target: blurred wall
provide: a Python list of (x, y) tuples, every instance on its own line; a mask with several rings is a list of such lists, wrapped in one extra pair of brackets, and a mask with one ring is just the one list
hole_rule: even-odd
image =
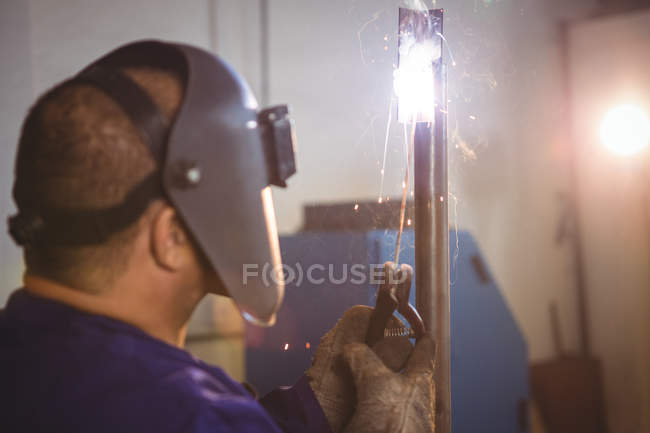
[(650, 112), (650, 9), (639, 12), (576, 22), (570, 28), (570, 79), (573, 104), (573, 134), (578, 147), (578, 189), (589, 301), (593, 350), (603, 363), (606, 398), (611, 432), (650, 432), (650, 195), (650, 150), (631, 156), (617, 155), (603, 146), (598, 135), (602, 120), (607, 110), (621, 104), (635, 104)]

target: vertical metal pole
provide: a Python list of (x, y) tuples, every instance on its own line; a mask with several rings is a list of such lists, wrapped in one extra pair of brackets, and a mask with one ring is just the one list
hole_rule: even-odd
[[(436, 105), (433, 123), (417, 122), (415, 127), (414, 142), (414, 175), (416, 306), (424, 322), (426, 328), (433, 336), (436, 342), (435, 369), (436, 404), (435, 423), (436, 433), (451, 433), (450, 348), (449, 245), (448, 206), (447, 102), (446, 85), (446, 69), (441, 58), (434, 63), (434, 96)], [(406, 18), (414, 12), (400, 9), (400, 36), (404, 30), (402, 26), (411, 25), (416, 38), (421, 37), (440, 38), (440, 48), (442, 52), (442, 27), (443, 13), (442, 9), (432, 10), (423, 16), (430, 22), (425, 26), (414, 16), (410, 21)]]
[(414, 140), (414, 175), (415, 179), (414, 192), (415, 211), (416, 287), (416, 306), (423, 319), (426, 329), (432, 333), (437, 345), (435, 362), (436, 410), (435, 419), (436, 433), (451, 433), (450, 356), (450, 327), (449, 255), (447, 142), (446, 119), (446, 68), (441, 64), (436, 69), (436, 96), (437, 104), (434, 124), (417, 122)]
[(435, 206), (434, 207), (434, 237), (435, 241), (434, 258), (435, 268), (434, 272), (435, 312), (435, 323), (434, 332), (437, 344), (435, 381), (436, 385), (436, 427), (437, 433), (451, 433), (451, 426), (450, 333), (449, 233), (448, 210), (448, 157), (447, 134), (447, 95), (446, 66), (441, 62), (435, 70), (435, 84), (436, 106), (434, 130), (434, 166), (433, 177)]
[(432, 332), (435, 326), (435, 310), (434, 275), (435, 265), (434, 216), (433, 209), (435, 205), (434, 200), (433, 169), (434, 149), (433, 144), (431, 123), (419, 122), (415, 125), (414, 146), (414, 189), (415, 235), (416, 307), (422, 318), (428, 332)]

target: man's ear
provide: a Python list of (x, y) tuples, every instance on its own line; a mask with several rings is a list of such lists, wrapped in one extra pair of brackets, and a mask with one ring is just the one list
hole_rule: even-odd
[(188, 240), (187, 236), (181, 224), (179, 223), (175, 209), (170, 206), (164, 206), (154, 217), (151, 223), (151, 251), (155, 261), (160, 266), (170, 271), (176, 271), (181, 267), (185, 258)]

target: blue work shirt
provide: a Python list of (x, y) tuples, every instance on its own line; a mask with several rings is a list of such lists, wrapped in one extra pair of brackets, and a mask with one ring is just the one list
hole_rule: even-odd
[(329, 425), (304, 375), (294, 387), (272, 392), (258, 403), (243, 387), (218, 368), (198, 360), (185, 351), (154, 338), (128, 324), (103, 316), (85, 313), (64, 304), (36, 296), (21, 288), (12, 294), (5, 309), (0, 311), (0, 432), (112, 432), (155, 433), (178, 432), (330, 432)]

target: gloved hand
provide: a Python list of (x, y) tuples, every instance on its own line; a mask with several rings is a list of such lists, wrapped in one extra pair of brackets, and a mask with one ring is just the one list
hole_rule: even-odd
[(375, 353), (365, 344), (353, 343), (345, 346), (343, 356), (353, 376), (357, 395), (357, 406), (352, 419), (345, 428), (344, 433), (434, 433), (435, 392), (433, 379), (435, 344), (429, 335), (425, 334), (417, 343), (410, 356), (403, 372), (399, 373), (389, 369)]
[[(365, 346), (368, 350), (372, 351), (364, 342), (371, 314), (374, 309), (366, 306), (355, 306), (346, 311), (343, 316), (337, 323), (321, 340), (311, 366), (306, 373), (310, 380), (310, 385), (322, 408), (334, 433), (339, 433), (351, 418), (355, 407), (356, 401), (354, 381), (349, 368), (343, 359), (344, 349), (349, 343), (356, 343)], [(399, 370), (405, 363), (412, 349), (412, 345), (407, 337), (390, 337), (382, 340), (375, 345), (380, 361), (394, 370)], [(388, 326), (395, 327), (404, 326), (399, 319), (392, 317)]]
[[(349, 368), (343, 358), (344, 347), (351, 343), (358, 343), (364, 345), (369, 322), (373, 309), (365, 306), (355, 306), (345, 312), (343, 316), (335, 326), (322, 338), (315, 355), (311, 366), (306, 373), (310, 380), (310, 385), (326, 416), (333, 432), (340, 433), (353, 415), (356, 402), (354, 382)], [(390, 337), (380, 340), (373, 348), (378, 358), (391, 370), (398, 371), (403, 367), (412, 349), (410, 341), (405, 337)], [(393, 316), (388, 323), (388, 327), (403, 327), (402, 322)], [(410, 273), (410, 267), (404, 265), (401, 271)], [(386, 275), (386, 281), (396, 281), (395, 274), (391, 278)]]

